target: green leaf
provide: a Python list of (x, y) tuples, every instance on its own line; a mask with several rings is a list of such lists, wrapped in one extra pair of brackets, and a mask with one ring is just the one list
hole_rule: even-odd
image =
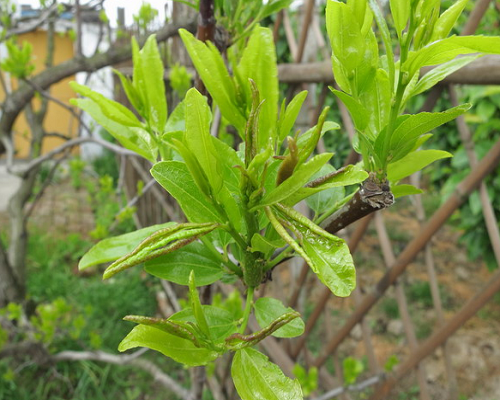
[[(368, 115), (368, 130), (363, 133), (370, 133), (370, 138), (373, 140), (376, 136), (388, 123), (391, 106), (391, 96), (389, 79), (386, 71), (380, 68), (376, 70), (375, 77), (372, 81), (370, 86), (360, 96), (361, 103), (365, 105), (366, 111)], [(351, 109), (348, 110), (353, 114), (352, 113)]]
[(165, 132), (170, 133), (168, 132), (185, 131), (185, 120), (186, 122), (185, 113), (185, 105), (183, 101), (177, 105), (168, 118), (165, 128)]
[(330, 87), (330, 90), (342, 101), (349, 111), (349, 112), (358, 131), (364, 131), (369, 121), (369, 117), (368, 110), (358, 101), (351, 96), (347, 94)]
[(190, 366), (196, 366), (205, 365), (214, 360), (220, 355), (216, 352), (205, 348), (198, 348), (190, 341), (173, 335), (151, 326), (142, 325), (138, 325), (125, 337), (119, 345), (118, 350), (122, 352), (132, 348), (141, 347), (146, 347), (158, 351), (168, 357), (180, 363)]
[[(252, 236), (251, 242), (252, 252), (261, 252), (267, 255), (267, 254), (271, 255), (274, 250), (283, 247), (287, 244), (282, 239), (274, 240), (270, 240), (269, 238), (258, 233), (257, 233)], [(267, 235), (267, 230), (266, 233)]]
[(257, 86), (260, 95), (260, 99), (265, 101), (260, 108), (258, 123), (258, 149), (266, 148), (271, 137), (275, 143), (278, 96), (278, 77), (276, 55), (272, 31), (268, 28), (256, 26), (252, 32), (237, 68), (237, 73), (242, 81), (243, 85), (242, 89), (245, 94), (247, 105), (252, 104), (252, 97), (251, 88), (248, 80), (252, 79)]
[(133, 84), (124, 74), (114, 68), (113, 71), (119, 78), (121, 82), (123, 88), (126, 94), (128, 99), (134, 108), (140, 113), (141, 115), (144, 107), (141, 101), (139, 94), (135, 88)]
[(411, 78), (421, 67), (441, 64), (447, 62), (462, 54), (478, 53), (491, 54), (500, 54), (500, 37), (490, 37), (477, 35), (479, 36), (454, 36), (435, 42), (431, 43), (415, 52), (411, 52), (403, 66), (403, 70), (408, 71)]
[(391, 87), (391, 92), (393, 92), (393, 87), (395, 80), (395, 72), (394, 53), (393, 55), (391, 36), (386, 22), (384, 16), (380, 10), (379, 3), (375, 0), (368, 0), (370, 7), (372, 11), (381, 35), (384, 46), (386, 53), (387, 66), (388, 70), (389, 80)]
[(170, 227), (174, 225), (173, 221), (164, 224), (156, 225), (145, 228), (129, 233), (105, 239), (93, 246), (81, 259), (79, 263), (79, 271), (89, 267), (108, 262), (113, 261), (132, 251), (139, 243), (156, 231)]
[(393, 186), (391, 187), (391, 191), (396, 199), (405, 196), (409, 195), (422, 194), (423, 192), (424, 191), (412, 185), (407, 184), (403, 184), (401, 185)]
[(104, 272), (103, 278), (107, 279), (119, 272), (162, 255), (176, 250), (190, 243), (200, 237), (212, 231), (220, 225), (216, 223), (203, 223), (199, 224), (193, 223), (187, 223), (183, 224), (177, 224), (157, 231), (145, 239), (133, 250), (112, 263)]
[(409, 97), (415, 96), (431, 88), (439, 82), (454, 72), (473, 61), (482, 56), (480, 55), (473, 55), (471, 56), (466, 56), (455, 59), (441, 65), (433, 69), (428, 72), (419, 80), (417, 84), (413, 89)]
[(197, 286), (203, 286), (211, 284), (219, 280), (224, 274), (220, 261), (199, 242), (194, 242), (174, 252), (166, 254), (155, 259), (146, 262), (144, 268), (147, 273), (177, 284), (187, 286), (189, 283), (189, 276), (191, 271), (195, 271)]
[(206, 44), (198, 40), (189, 32), (180, 28), (179, 33), (190, 56), (196, 69), (212, 97), (219, 107), (223, 116), (236, 128), (241, 136), (245, 130), (246, 122), (245, 118), (238, 106), (235, 104), (236, 94), (236, 89), (234, 83), (225, 66), (224, 60), (214, 45), (209, 42)]
[(186, 127), (184, 139), (185, 144), (196, 158), (208, 179), (213, 194), (217, 194), (221, 189), (223, 184), (218, 159), (210, 132), (210, 125), (211, 113), (206, 100), (196, 89), (192, 88), (187, 93), (184, 101), (185, 105), (185, 115), (190, 116), (186, 120)]
[(389, 164), (388, 167), (387, 177), (392, 182), (398, 181), (424, 168), (433, 162), (440, 159), (452, 157), (452, 155), (446, 151), (436, 150), (422, 150), (416, 151), (410, 153), (398, 161)]
[(363, 372), (364, 368), (363, 363), (360, 361), (351, 357), (346, 357), (343, 361), (344, 381), (346, 385), (352, 385), (357, 379), (359, 375)]
[[(284, 314), (295, 311), (292, 308), (284, 306), (278, 299), (267, 297), (261, 297), (255, 302), (254, 306), (255, 316), (261, 328), (263, 328), (269, 325), (275, 320)], [(281, 338), (290, 338), (299, 336), (303, 334), (305, 328), (305, 324), (301, 318), (296, 318), (284, 326), (274, 332), (272, 335)]]
[(457, 0), (452, 6), (445, 10), (442, 14), (438, 19), (435, 25), (430, 41), (431, 42), (442, 39), (448, 36), (451, 30), (457, 21), (459, 17), (463, 11), (469, 0)]
[[(224, 341), (229, 336), (237, 332), (237, 328), (236, 323), (231, 312), (222, 308), (206, 305), (202, 305), (203, 314), (205, 318), (213, 340), (219, 343)], [(192, 308), (186, 308), (170, 317), (169, 320), (186, 322), (191, 323), (197, 323), (197, 321)]]
[(144, 84), (144, 92), (147, 110), (148, 120), (152, 128), (159, 133), (163, 133), (167, 118), (167, 105), (165, 93), (164, 76), (164, 67), (158, 49), (156, 41), (156, 35), (150, 35), (140, 52), (141, 64), (143, 68), (145, 67), (148, 69), (143, 71), (142, 77)]
[(211, 191), (209, 182), (205, 173), (203, 169), (199, 163), (195, 153), (194, 153), (187, 148), (184, 143), (172, 137), (171, 136), (170, 141), (179, 155), (181, 156), (192, 178), (201, 192), (207, 199), (211, 200)]
[[(316, 133), (316, 125), (306, 131), (299, 136), (297, 142), (297, 146), (300, 153), (307, 145), (310, 141), (312, 136)], [(321, 136), (322, 136), (327, 132), (331, 130), (335, 130), (340, 129), (340, 125), (331, 121), (325, 121), (322, 127)], [(285, 152), (286, 155), (288, 152), (288, 148)]]
[(308, 264), (321, 281), (336, 295), (340, 297), (344, 297), (349, 296), (356, 284), (356, 279), (353, 261), (347, 245), (344, 240), (330, 234), (296, 211), (291, 208), (283, 206), (279, 204), (273, 207), (284, 220), (288, 222), (288, 227), (296, 231), (297, 241), (292, 238), (267, 206), (266, 213), (273, 226), (280, 235)]
[(286, 205), (294, 205), (300, 201), (328, 189), (337, 188), (351, 185), (361, 183), (368, 177), (368, 173), (361, 168), (361, 166), (355, 165), (350, 165), (341, 169), (318, 178), (310, 182), (304, 187), (300, 189), (293, 195), (286, 199)]
[(348, 76), (360, 65), (364, 58), (365, 42), (363, 35), (361, 33), (361, 27), (352, 12), (346, 4), (336, 1), (328, 1), (326, 11), (326, 25), (332, 48), (333, 53), (344, 68)]
[(70, 103), (80, 108), (87, 113), (100, 125), (105, 129), (126, 148), (135, 152), (153, 163), (156, 162), (155, 154), (152, 153), (150, 146), (150, 140), (146, 140), (143, 136), (140, 136), (135, 133), (128, 127), (114, 121), (105, 115), (97, 103), (90, 99), (71, 99)]
[(280, 114), (279, 123), (279, 143), (283, 142), (287, 135), (289, 134), (293, 127), (301, 109), (302, 105), (305, 100), (307, 96), (308, 92), (304, 90), (296, 95), (290, 102), (286, 108), (286, 110)]
[(439, 126), (454, 119), (458, 116), (466, 112), (470, 108), (470, 104), (464, 104), (447, 110), (442, 112), (432, 113), (425, 112), (409, 116), (396, 128), (392, 135), (390, 142), (390, 148), (396, 156), (398, 149), (415, 140), (422, 135)]
[(225, 339), (225, 348), (229, 350), (235, 351), (254, 346), (283, 327), (300, 317), (299, 313), (295, 311), (291, 311), (281, 315), (274, 320), (266, 327), (256, 332), (254, 332), (248, 335), (244, 335), (240, 333), (236, 333), (230, 336)]
[[(178, 161), (166, 161), (155, 164), (151, 170), (152, 175), (162, 187), (166, 189), (177, 201), (189, 221), (194, 222), (207, 222), (214, 221), (222, 223), (226, 222), (200, 190), (190, 174), (185, 164)], [(208, 236), (219, 242), (220, 247), (228, 244), (231, 239), (228, 233), (221, 230), (216, 230)]]
[(410, 1), (406, 0), (390, 0), (390, 5), (391, 13), (393, 17), (394, 23), (398, 37), (401, 38), (402, 36), (402, 32), (406, 27), (410, 15), (411, 7)]
[(200, 301), (199, 294), (196, 288), (195, 277), (195, 273), (192, 269), (189, 276), (189, 298), (192, 312), (196, 321), (197, 325), (207, 338), (211, 338), (211, 333)]
[[(334, 188), (326, 189), (314, 194), (306, 199), (307, 204), (317, 215), (325, 211), (333, 204), (339, 201), (344, 197), (345, 191), (342, 185)], [(313, 180), (324, 176), (328, 174), (336, 171), (334, 167), (329, 164), (327, 164), (322, 167), (320, 171), (313, 176)]]
[(299, 382), (286, 377), (276, 364), (271, 363), (267, 357), (258, 351), (251, 348), (246, 348), (236, 352), (231, 367), (231, 374), (238, 393), (242, 400), (298, 400), (303, 399), (302, 391)]
[(93, 100), (99, 107), (105, 116), (122, 125), (130, 127), (142, 127), (142, 123), (137, 118), (128, 108), (119, 103), (109, 99), (101, 94), (92, 90), (86, 86), (78, 84), (78, 83), (74, 81), (70, 83), (70, 87), (77, 93)]
[(293, 0), (272, 0), (267, 2), (268, 3), (264, 5), (263, 11), (260, 17), (261, 20), (272, 14), (276, 13), (282, 9), (289, 7)]
[(328, 162), (332, 155), (331, 153), (324, 153), (313, 157), (309, 162), (305, 163), (296, 171), (294, 171), (293, 175), (268, 193), (262, 198), (259, 204), (260, 207), (276, 203), (286, 199), (287, 197), (291, 196), (304, 185), (305, 185), (314, 174), (321, 169), (324, 164)]

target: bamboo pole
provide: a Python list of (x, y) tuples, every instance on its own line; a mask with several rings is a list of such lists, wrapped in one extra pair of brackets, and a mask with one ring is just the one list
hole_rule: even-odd
[(498, 164), (500, 160), (500, 139), (464, 180), (460, 183), (452, 194), (448, 199), (438, 210), (422, 229), (420, 235), (411, 241), (397, 259), (390, 269), (378, 283), (372, 292), (365, 296), (361, 304), (354, 312), (337, 334), (328, 344), (324, 350), (322, 355), (315, 361), (314, 365), (319, 366), (323, 365), (326, 361), (330, 354), (334, 352), (342, 341), (346, 338), (354, 326), (361, 321), (364, 316), (381, 297), (384, 293), (396, 280), (405, 270), (408, 265), (459, 206), (467, 199), (467, 197), (480, 183)]

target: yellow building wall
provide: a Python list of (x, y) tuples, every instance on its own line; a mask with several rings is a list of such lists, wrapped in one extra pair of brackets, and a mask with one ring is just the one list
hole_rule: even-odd
[[(57, 133), (73, 137), (77, 136), (78, 126), (78, 121), (69, 111), (60, 105), (54, 102), (49, 100), (47, 114), (45, 118), (44, 125), (45, 131), (49, 133)], [(32, 56), (35, 67), (34, 74), (41, 72), (45, 69), (45, 62), (47, 54), (47, 32), (43, 30), (39, 30), (18, 36), (19, 43), (26, 41), (32, 44), (33, 48)], [(23, 111), (17, 119), (14, 125), (14, 143), (16, 152), (15, 157), (21, 159), (29, 157), (30, 153), (30, 144), (31, 136), (29, 126)], [(57, 65), (69, 59), (73, 58), (73, 41), (66, 35), (55, 34), (54, 58), (53, 64)], [(69, 100), (76, 96), (67, 83), (75, 79), (74, 75), (61, 81), (56, 84), (51, 86), (49, 90), (50, 95), (56, 98), (65, 104), (69, 105)], [(64, 143), (64, 139), (53, 137), (46, 137), (43, 142), (42, 147), (42, 153), (46, 153)], [(36, 95), (32, 102), (34, 109), (38, 110), (40, 106), (40, 97)], [(12, 78), (11, 82), (14, 89), (18, 86), (16, 79)], [(4, 98), (4, 92), (0, 94), (0, 99)], [(0, 92), (3, 90), (0, 85)]]

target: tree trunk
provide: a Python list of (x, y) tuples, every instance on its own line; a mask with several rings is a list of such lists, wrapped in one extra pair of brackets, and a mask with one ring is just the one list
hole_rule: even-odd
[(17, 280), (9, 263), (7, 255), (3, 246), (3, 244), (0, 240), (0, 307), (4, 307), (6, 305), (10, 302), (20, 302), (24, 297), (24, 292), (23, 288), (19, 285)]

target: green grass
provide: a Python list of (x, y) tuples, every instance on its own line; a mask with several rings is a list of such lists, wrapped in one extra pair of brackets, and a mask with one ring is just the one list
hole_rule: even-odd
[[(35, 233), (30, 237), (28, 253), (28, 274), (27, 291), (30, 300), (36, 304), (47, 304), (62, 298), (71, 310), (71, 318), (78, 320), (83, 326), (78, 337), (71, 336), (70, 332), (56, 335), (56, 339), (46, 345), (52, 354), (65, 350), (85, 351), (95, 349), (95, 334), (99, 336), (100, 350), (117, 354), (117, 346), (134, 325), (121, 319), (128, 314), (155, 315), (157, 306), (155, 299), (155, 279), (143, 274), (140, 267), (126, 271), (107, 281), (102, 281), (101, 271), (89, 276), (80, 276), (77, 272), (77, 261), (92, 244), (76, 234), (60, 239), (41, 233)], [(0, 400), (50, 400), (69, 399), (82, 400), (93, 399), (97, 400), (120, 399), (127, 400), (176, 398), (162, 387), (155, 385), (150, 375), (133, 367), (91, 362), (61, 362), (55, 365), (38, 365), (27, 358), (0, 360)], [(180, 365), (150, 350), (145, 356), (159, 366), (164, 372), (181, 381), (185, 378), (185, 372)], [(57, 321), (55, 330), (65, 330), (64, 325)]]

